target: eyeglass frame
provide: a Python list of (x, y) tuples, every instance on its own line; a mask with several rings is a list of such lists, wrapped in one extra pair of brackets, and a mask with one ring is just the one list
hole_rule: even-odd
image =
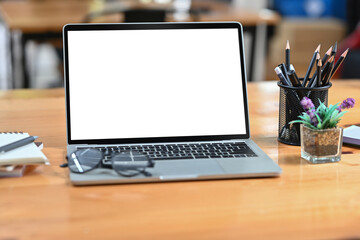
[[(155, 166), (155, 162), (147, 155), (139, 152), (137, 151), (129, 150), (131, 151), (121, 151), (116, 153), (112, 153), (111, 156), (111, 164), (108, 164), (104, 163), (104, 153), (101, 151), (97, 149), (93, 148), (84, 148), (80, 149), (76, 149), (73, 153), (67, 155), (66, 158), (68, 162), (64, 164), (60, 165), (60, 167), (68, 167), (71, 172), (79, 174), (83, 174), (91, 171), (98, 168), (106, 168), (114, 170), (118, 175), (125, 177), (131, 177), (136, 176), (140, 174), (143, 174), (148, 177), (152, 176), (153, 175), (149, 172), (145, 170), (148, 168), (152, 168)], [(69, 167), (69, 156), (73, 155), (74, 153), (77, 158), (76, 152), (84, 151), (85, 150), (93, 150), (98, 152), (102, 155), (101, 156), (96, 164), (92, 167), (91, 168), (84, 171), (80, 171), (78, 172)], [(130, 164), (129, 163), (128, 165), (129, 161), (123, 162), (126, 167), (124, 171), (121, 171), (114, 169), (114, 161), (115, 157), (127, 153), (131, 153), (129, 154), (133, 156), (135, 152), (144, 157), (146, 157), (147, 165), (145, 166), (138, 166)], [(76, 157), (76, 162), (73, 157), (74, 164), (78, 166), (82, 169), (82, 167)], [(135, 173), (124, 173), (127, 171), (131, 171), (129, 170), (136, 171)], [(120, 160), (118, 163), (121, 162)]]

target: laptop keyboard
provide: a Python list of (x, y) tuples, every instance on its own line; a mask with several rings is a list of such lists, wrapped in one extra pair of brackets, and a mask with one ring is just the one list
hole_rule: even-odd
[[(153, 145), (142, 145), (120, 146), (99, 147), (95, 148), (103, 152), (106, 160), (110, 159), (112, 155), (118, 153), (122, 151), (128, 151), (130, 150), (139, 152), (147, 155), (153, 160), (166, 160), (189, 159), (197, 159), (220, 158), (257, 157), (257, 156), (245, 143), (237, 142), (232, 143), (210, 143), (188, 144), (175, 144)], [(77, 148), (81, 150), (81, 147)]]

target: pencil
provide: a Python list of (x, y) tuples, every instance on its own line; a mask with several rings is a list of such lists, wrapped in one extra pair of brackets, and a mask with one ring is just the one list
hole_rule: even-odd
[(330, 78), (331, 79), (338, 69), (339, 67), (342, 63), (346, 57), (349, 50), (349, 48), (345, 50), (340, 57), (334, 66), (334, 67), (331, 73)]
[(334, 60), (334, 56), (331, 56), (327, 62), (326, 61), (325, 68), (324, 66), (321, 74), (322, 80), (322, 86), (326, 86), (327, 82), (327, 80), (331, 72), (331, 64), (332, 64)]
[(322, 83), (321, 80), (321, 73), (322, 61), (320, 58), (317, 64), (317, 79), (316, 84), (317, 82), (317, 87), (320, 87)]
[(305, 87), (312, 69), (316, 58), (317, 53), (320, 51), (321, 44), (319, 44), (314, 53), (310, 62), (309, 66), (305, 75), (304, 78), (302, 85), (302, 87)]
[(335, 60), (335, 56), (330, 63), (329, 68), (324, 80), (325, 82), (325, 86), (329, 84), (331, 76), (331, 73), (334, 67)]
[(285, 52), (285, 59), (286, 67), (289, 72), (290, 69), (290, 47), (289, 40), (287, 40)]
[(331, 55), (333, 47), (332, 45), (325, 54), (322, 60), (322, 63), (325, 63), (330, 55)]
[(331, 56), (335, 56), (337, 51), (337, 41), (336, 41), (333, 47), (331, 54)]
[(326, 85), (328, 85), (330, 81), (331, 77), (331, 74), (333, 70), (335, 63), (335, 56), (333, 60), (330, 64), (330, 65), (327, 78), (326, 79)]
[[(317, 79), (316, 78), (318, 70), (316, 69), (311, 79), (308, 84), (308, 87), (314, 87), (316, 84)], [(316, 67), (318, 64), (319, 59), (320, 61), (320, 56), (319, 51), (316, 56)]]
[(325, 82), (323, 80), (329, 67), (329, 59), (324, 65), (323, 63), (321, 75), (321, 80), (322, 84), (321, 84), (323, 87)]

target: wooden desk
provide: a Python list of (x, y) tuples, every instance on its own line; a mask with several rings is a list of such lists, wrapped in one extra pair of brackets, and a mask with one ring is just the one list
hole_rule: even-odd
[[(82, 23), (89, 12), (96, 11), (103, 8), (108, 9), (119, 8), (119, 13), (121, 8), (129, 8), (132, 6), (139, 6), (138, 1), (133, 0), (111, 1), (105, 5), (99, 7), (101, 1), (83, 0), (76, 0), (71, 1), (67, 0), (62, 1), (46, 0), (22, 0), (14, 1), (10, 0), (0, 1), (0, 13), (2, 14), (4, 21), (10, 32), (19, 31), (22, 33), (21, 44), (21, 61), (20, 71), (23, 71), (24, 85), (25, 88), (30, 87), (29, 73), (26, 69), (27, 63), (24, 49), (28, 40), (61, 39), (61, 32), (64, 25), (70, 23)], [(210, 11), (200, 12), (197, 16), (197, 21), (238, 21), (242, 23), (247, 31), (252, 35), (252, 42), (249, 56), (250, 60), (248, 78), (251, 82), (253, 74), (254, 58), (256, 49), (255, 44), (257, 35), (256, 30), (257, 24), (276, 25), (280, 20), (280, 16), (274, 12), (270, 11), (263, 11), (259, 12), (241, 9), (236, 9), (226, 4), (217, 3), (213, 1), (193, 0), (191, 5), (195, 9), (207, 9)], [(97, 19), (98, 22), (118, 22), (122, 19), (117, 15), (111, 15), (104, 18)], [(169, 4), (159, 4), (158, 8), (170, 9)], [(176, 21), (170, 15), (168, 21)], [(151, 4), (143, 4), (143, 7), (150, 7)], [(56, 45), (62, 46), (61, 42)], [(19, 69), (14, 70), (19, 72)]]
[[(312, 165), (300, 158), (300, 148), (277, 143), (278, 101), (279, 90), (275, 82), (248, 83), (251, 128), (253, 139), (283, 168), (283, 174), (277, 178), (182, 182), (81, 187), (75, 187), (70, 184), (67, 170), (57, 166), (64, 161), (66, 141), (65, 132), (65, 106), (63, 89), (45, 90), (18, 90), (0, 93), (0, 131), (13, 130), (22, 130), (39, 136), (44, 145), (44, 151), (52, 165), (37, 167), (20, 178), (8, 179), (0, 179), (0, 239), (176, 239), (354, 239), (360, 237), (360, 149), (344, 147), (342, 159), (339, 163)], [(354, 81), (334, 81), (330, 93), (330, 103), (335, 103), (349, 97), (354, 97), (357, 103), (356, 108), (350, 110), (342, 121), (342, 125), (360, 124), (360, 80)]]

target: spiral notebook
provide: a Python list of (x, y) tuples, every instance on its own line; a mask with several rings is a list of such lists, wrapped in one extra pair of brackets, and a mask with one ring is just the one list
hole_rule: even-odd
[[(42, 152), (36, 145), (35, 143), (31, 143), (4, 153), (0, 155), (0, 165), (9, 165), (30, 164), (44, 164), (49, 165), (49, 162), (46, 156)], [(28, 133), (10, 132), (2, 132), (0, 135), (0, 147), (5, 145), (27, 137), (30, 135)]]

